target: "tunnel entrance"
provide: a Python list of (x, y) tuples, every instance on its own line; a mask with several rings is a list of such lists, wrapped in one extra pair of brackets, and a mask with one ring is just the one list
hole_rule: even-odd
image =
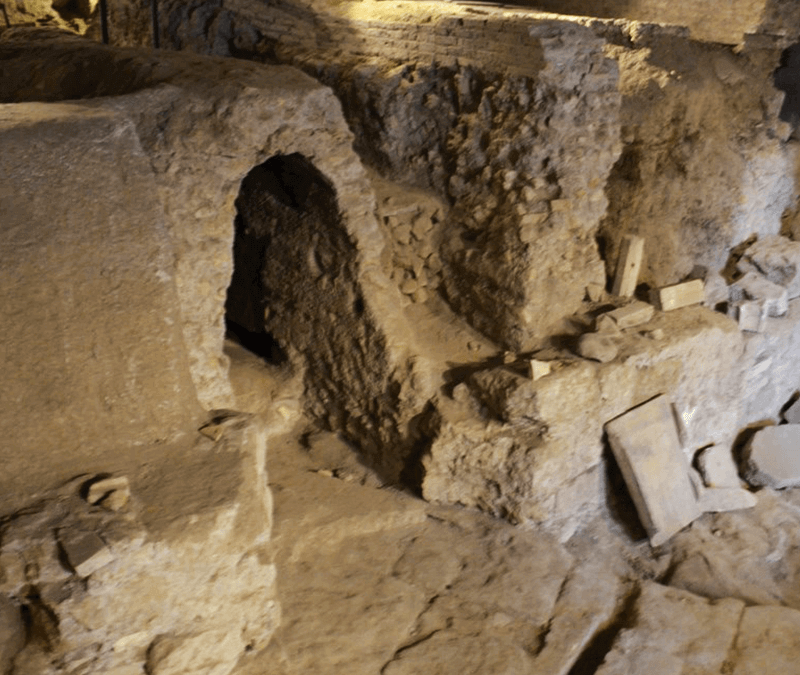
[(280, 314), (286, 314), (287, 300), (293, 294), (285, 288), (276, 286), (281, 279), (291, 285), (292, 270), (286, 269), (286, 275), (276, 270), (299, 265), (293, 243), (300, 232), (317, 222), (336, 213), (334, 191), (314, 165), (299, 153), (274, 156), (252, 169), (243, 180), (237, 199), (233, 253), (234, 269), (225, 305), (226, 337), (271, 364), (280, 365), (287, 361), (287, 354), (279, 339), (269, 327), (282, 320)]

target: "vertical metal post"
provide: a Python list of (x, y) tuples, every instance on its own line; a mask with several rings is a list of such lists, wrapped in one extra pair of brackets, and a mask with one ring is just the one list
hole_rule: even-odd
[(157, 0), (151, 0), (151, 9), (152, 31), (153, 35), (152, 39), (154, 48), (158, 49), (160, 47), (159, 32), (159, 27), (158, 4)]
[(99, 6), (100, 22), (102, 43), (107, 45), (109, 42), (109, 36), (108, 13), (107, 0), (99, 0)]

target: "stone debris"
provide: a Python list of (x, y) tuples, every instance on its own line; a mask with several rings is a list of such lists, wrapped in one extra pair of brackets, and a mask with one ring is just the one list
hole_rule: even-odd
[(748, 483), (755, 486), (767, 486), (779, 489), (800, 486), (800, 424), (787, 424), (778, 426), (769, 426), (757, 431), (749, 441), (745, 450), (746, 463), (744, 476)]
[(655, 309), (651, 304), (641, 301), (635, 301), (632, 303), (606, 313), (606, 315), (613, 319), (620, 329), (624, 329), (633, 327), (647, 323), (654, 315)]
[(702, 488), (698, 497), (698, 504), (701, 511), (706, 512), (725, 512), (756, 507), (757, 499), (755, 495), (748, 491), (738, 487), (733, 488), (727, 487), (725, 488)]
[(535, 359), (530, 359), (530, 367), (531, 377), (533, 381), (537, 381), (543, 377), (550, 374), (552, 370), (552, 363), (549, 361), (542, 361)]
[(595, 333), (616, 336), (621, 335), (621, 331), (615, 320), (607, 314), (600, 314), (595, 320)]
[(711, 488), (740, 488), (740, 480), (731, 451), (725, 447), (714, 445), (699, 450), (696, 454), (696, 463), (702, 477), (705, 486)]
[(733, 305), (739, 305), (746, 300), (758, 301), (762, 305), (764, 316), (777, 317), (784, 316), (788, 311), (788, 293), (785, 287), (771, 282), (756, 272), (749, 272), (730, 287), (730, 300)]
[(703, 305), (715, 310), (718, 306), (726, 304), (729, 300), (729, 287), (723, 276), (717, 272), (706, 272), (704, 279), (704, 297)]
[(127, 477), (122, 476), (103, 479), (92, 482), (89, 488), (86, 499), (89, 504), (98, 504), (103, 507), (113, 511), (118, 511), (125, 507), (130, 497), (130, 488), (129, 481)]
[(586, 286), (586, 296), (590, 302), (594, 302), (598, 303), (603, 301), (606, 296), (606, 292), (604, 287), (600, 284), (591, 283)]
[(577, 350), (579, 355), (588, 359), (606, 363), (614, 360), (618, 354), (619, 349), (614, 339), (611, 337), (597, 333), (590, 333), (582, 335), (579, 339)]
[(114, 556), (100, 537), (92, 532), (81, 532), (67, 529), (59, 531), (58, 540), (65, 554), (70, 565), (80, 577), (87, 577), (114, 561)]
[(738, 321), (739, 329), (746, 332), (762, 332), (765, 324), (765, 314), (762, 302), (751, 301), (747, 301), (737, 306), (732, 306), (731, 311), (735, 313), (735, 317)]
[(773, 235), (760, 238), (747, 248), (737, 265), (738, 270), (745, 273), (756, 270), (774, 284), (782, 286), (787, 289), (789, 300), (800, 296), (800, 276), (798, 272), (800, 268), (800, 243), (779, 235)]
[(665, 542), (673, 535), (701, 514), (689, 475), (689, 468), (679, 440), (671, 407), (666, 397), (661, 395), (606, 423), (605, 427), (611, 447), (652, 545), (657, 546)]
[(632, 297), (635, 291), (642, 262), (644, 245), (644, 238), (636, 235), (625, 235), (622, 240), (615, 275), (612, 294), (622, 297)]
[(705, 301), (704, 282), (700, 278), (674, 285), (661, 288), (654, 292), (654, 296), (657, 302), (657, 308), (663, 311), (669, 311), (696, 304), (700, 304)]

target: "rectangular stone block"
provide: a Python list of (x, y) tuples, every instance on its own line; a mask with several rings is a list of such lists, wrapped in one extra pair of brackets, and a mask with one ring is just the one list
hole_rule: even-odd
[(612, 318), (620, 329), (624, 329), (634, 327), (648, 322), (653, 316), (655, 309), (652, 305), (641, 301), (636, 301), (628, 305), (606, 313), (606, 315)]
[(536, 381), (551, 373), (551, 363), (547, 361), (540, 361), (533, 358), (530, 362), (531, 376), (533, 381)]
[(634, 235), (626, 235), (622, 241), (618, 260), (612, 292), (616, 295), (624, 297), (632, 297), (635, 290), (643, 256), (644, 238)]
[(689, 468), (679, 440), (671, 407), (666, 397), (661, 395), (623, 414), (605, 425), (609, 441), (641, 520), (654, 547), (660, 545), (701, 514), (689, 475)]
[(704, 302), (705, 298), (704, 287), (704, 282), (700, 279), (696, 279), (690, 281), (661, 288), (657, 290), (656, 295), (658, 308), (662, 311), (669, 311)]

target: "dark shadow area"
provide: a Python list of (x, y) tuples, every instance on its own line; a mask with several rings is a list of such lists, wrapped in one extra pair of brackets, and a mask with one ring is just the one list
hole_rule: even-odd
[(732, 446), (732, 453), (738, 469), (741, 476), (747, 474), (748, 450), (749, 444), (754, 435), (760, 430), (768, 426), (774, 426), (774, 420), (768, 419), (751, 423), (739, 432)]
[(610, 624), (597, 633), (570, 670), (568, 675), (594, 675), (598, 670), (611, 650), (614, 642), (621, 631), (626, 628), (632, 627), (635, 623), (636, 612), (635, 606), (640, 593), (637, 587), (623, 602)]
[(619, 467), (611, 451), (607, 439), (604, 434), (604, 453), (603, 457), (606, 468), (606, 501), (609, 515), (612, 520), (632, 542), (636, 542), (647, 538), (647, 533), (639, 518), (636, 508)]
[(796, 44), (789, 47), (783, 52), (780, 65), (774, 74), (774, 84), (777, 89), (785, 92), (785, 96), (779, 116), (781, 120), (788, 122), (796, 129), (800, 123), (800, 44)]
[(271, 334), (265, 331), (251, 331), (246, 328), (226, 319), (226, 338), (235, 342), (244, 348), (272, 365), (282, 365), (288, 362), (288, 355)]

